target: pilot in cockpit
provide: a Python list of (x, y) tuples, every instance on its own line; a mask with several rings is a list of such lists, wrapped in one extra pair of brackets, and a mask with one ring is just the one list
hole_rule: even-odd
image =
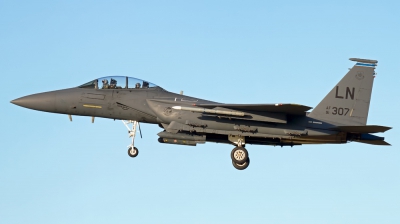
[(142, 86), (141, 85), (140, 83), (136, 83), (135, 86), (136, 89), (138, 89)]
[(117, 81), (116, 80), (111, 78), (110, 84), (109, 88), (111, 89), (115, 89), (117, 87), (116, 84), (117, 86)]
[(108, 89), (109, 88), (108, 81), (107, 79), (103, 79), (102, 81), (102, 85), (103, 83), (102, 89)]

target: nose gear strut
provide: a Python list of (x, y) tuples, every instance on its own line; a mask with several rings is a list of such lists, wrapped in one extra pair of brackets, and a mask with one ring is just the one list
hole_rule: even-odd
[[(126, 120), (122, 120), (123, 124), (125, 125), (128, 130), (129, 139), (130, 138), (132, 138), (131, 144), (129, 145), (128, 146), (128, 155), (131, 157), (135, 157), (138, 155), (139, 151), (134, 145), (135, 135), (136, 137), (136, 130), (138, 126), (139, 128), (139, 132), (142, 139), (142, 135), (139, 122), (131, 120), (125, 121)], [(132, 124), (132, 128), (129, 128), (129, 124)]]

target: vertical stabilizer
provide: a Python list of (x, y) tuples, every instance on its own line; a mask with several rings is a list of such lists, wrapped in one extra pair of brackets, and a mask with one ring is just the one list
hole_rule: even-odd
[(309, 115), (310, 117), (329, 122), (332, 122), (341, 125), (352, 125), (356, 126), (361, 125), (366, 125), (370, 103), (371, 96), (374, 78), (375, 76), (375, 67), (378, 65), (376, 60), (361, 59), (355, 58), (350, 58), (351, 61), (355, 61), (356, 63), (350, 70), (330, 92), (326, 96)]

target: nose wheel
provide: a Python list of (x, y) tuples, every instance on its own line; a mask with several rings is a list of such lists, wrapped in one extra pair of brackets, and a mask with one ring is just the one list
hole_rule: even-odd
[[(130, 138), (132, 138), (131, 143), (132, 144), (128, 145), (128, 155), (133, 158), (137, 156), (139, 154), (139, 150), (134, 146), (134, 141), (135, 139), (137, 126), (139, 126), (139, 130), (140, 132), (140, 127), (138, 122), (136, 121), (129, 120), (129, 121), (122, 120), (122, 121), (128, 130), (129, 139)], [(130, 124), (132, 124), (132, 128), (129, 127)], [(140, 134), (141, 136), (141, 131)]]
[(132, 148), (131, 146), (128, 150), (128, 155), (133, 158), (137, 156), (139, 154), (139, 150), (135, 147)]

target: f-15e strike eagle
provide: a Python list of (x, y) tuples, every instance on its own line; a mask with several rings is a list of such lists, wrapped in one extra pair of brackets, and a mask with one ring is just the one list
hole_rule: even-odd
[(129, 136), (133, 139), (127, 153), (132, 157), (138, 156), (138, 150), (134, 145), (136, 130), (139, 122), (159, 125), (163, 130), (158, 134), (160, 143), (196, 146), (196, 144), (208, 142), (227, 143), (235, 146), (231, 153), (232, 165), (239, 170), (246, 169), (250, 164), (249, 153), (245, 148), (246, 144), (270, 145), (275, 146), (295, 146), (305, 144), (331, 144), (346, 143), (351, 141), (375, 145), (389, 145), (383, 138), (372, 134), (387, 131), (390, 127), (374, 125), (366, 125), (377, 61), (365, 59), (349, 58), (356, 63), (341, 80), (311, 112), (307, 112), (311, 107), (295, 104), (227, 104), (214, 102), (169, 92), (160, 87), (149, 82), (130, 77), (116, 76), (99, 78), (74, 88), (35, 94), (13, 100), (11, 103), (31, 109), (55, 113), (68, 114), (72, 122), (71, 115), (91, 116), (93, 123), (95, 117), (109, 118), (122, 120), (129, 131)]

